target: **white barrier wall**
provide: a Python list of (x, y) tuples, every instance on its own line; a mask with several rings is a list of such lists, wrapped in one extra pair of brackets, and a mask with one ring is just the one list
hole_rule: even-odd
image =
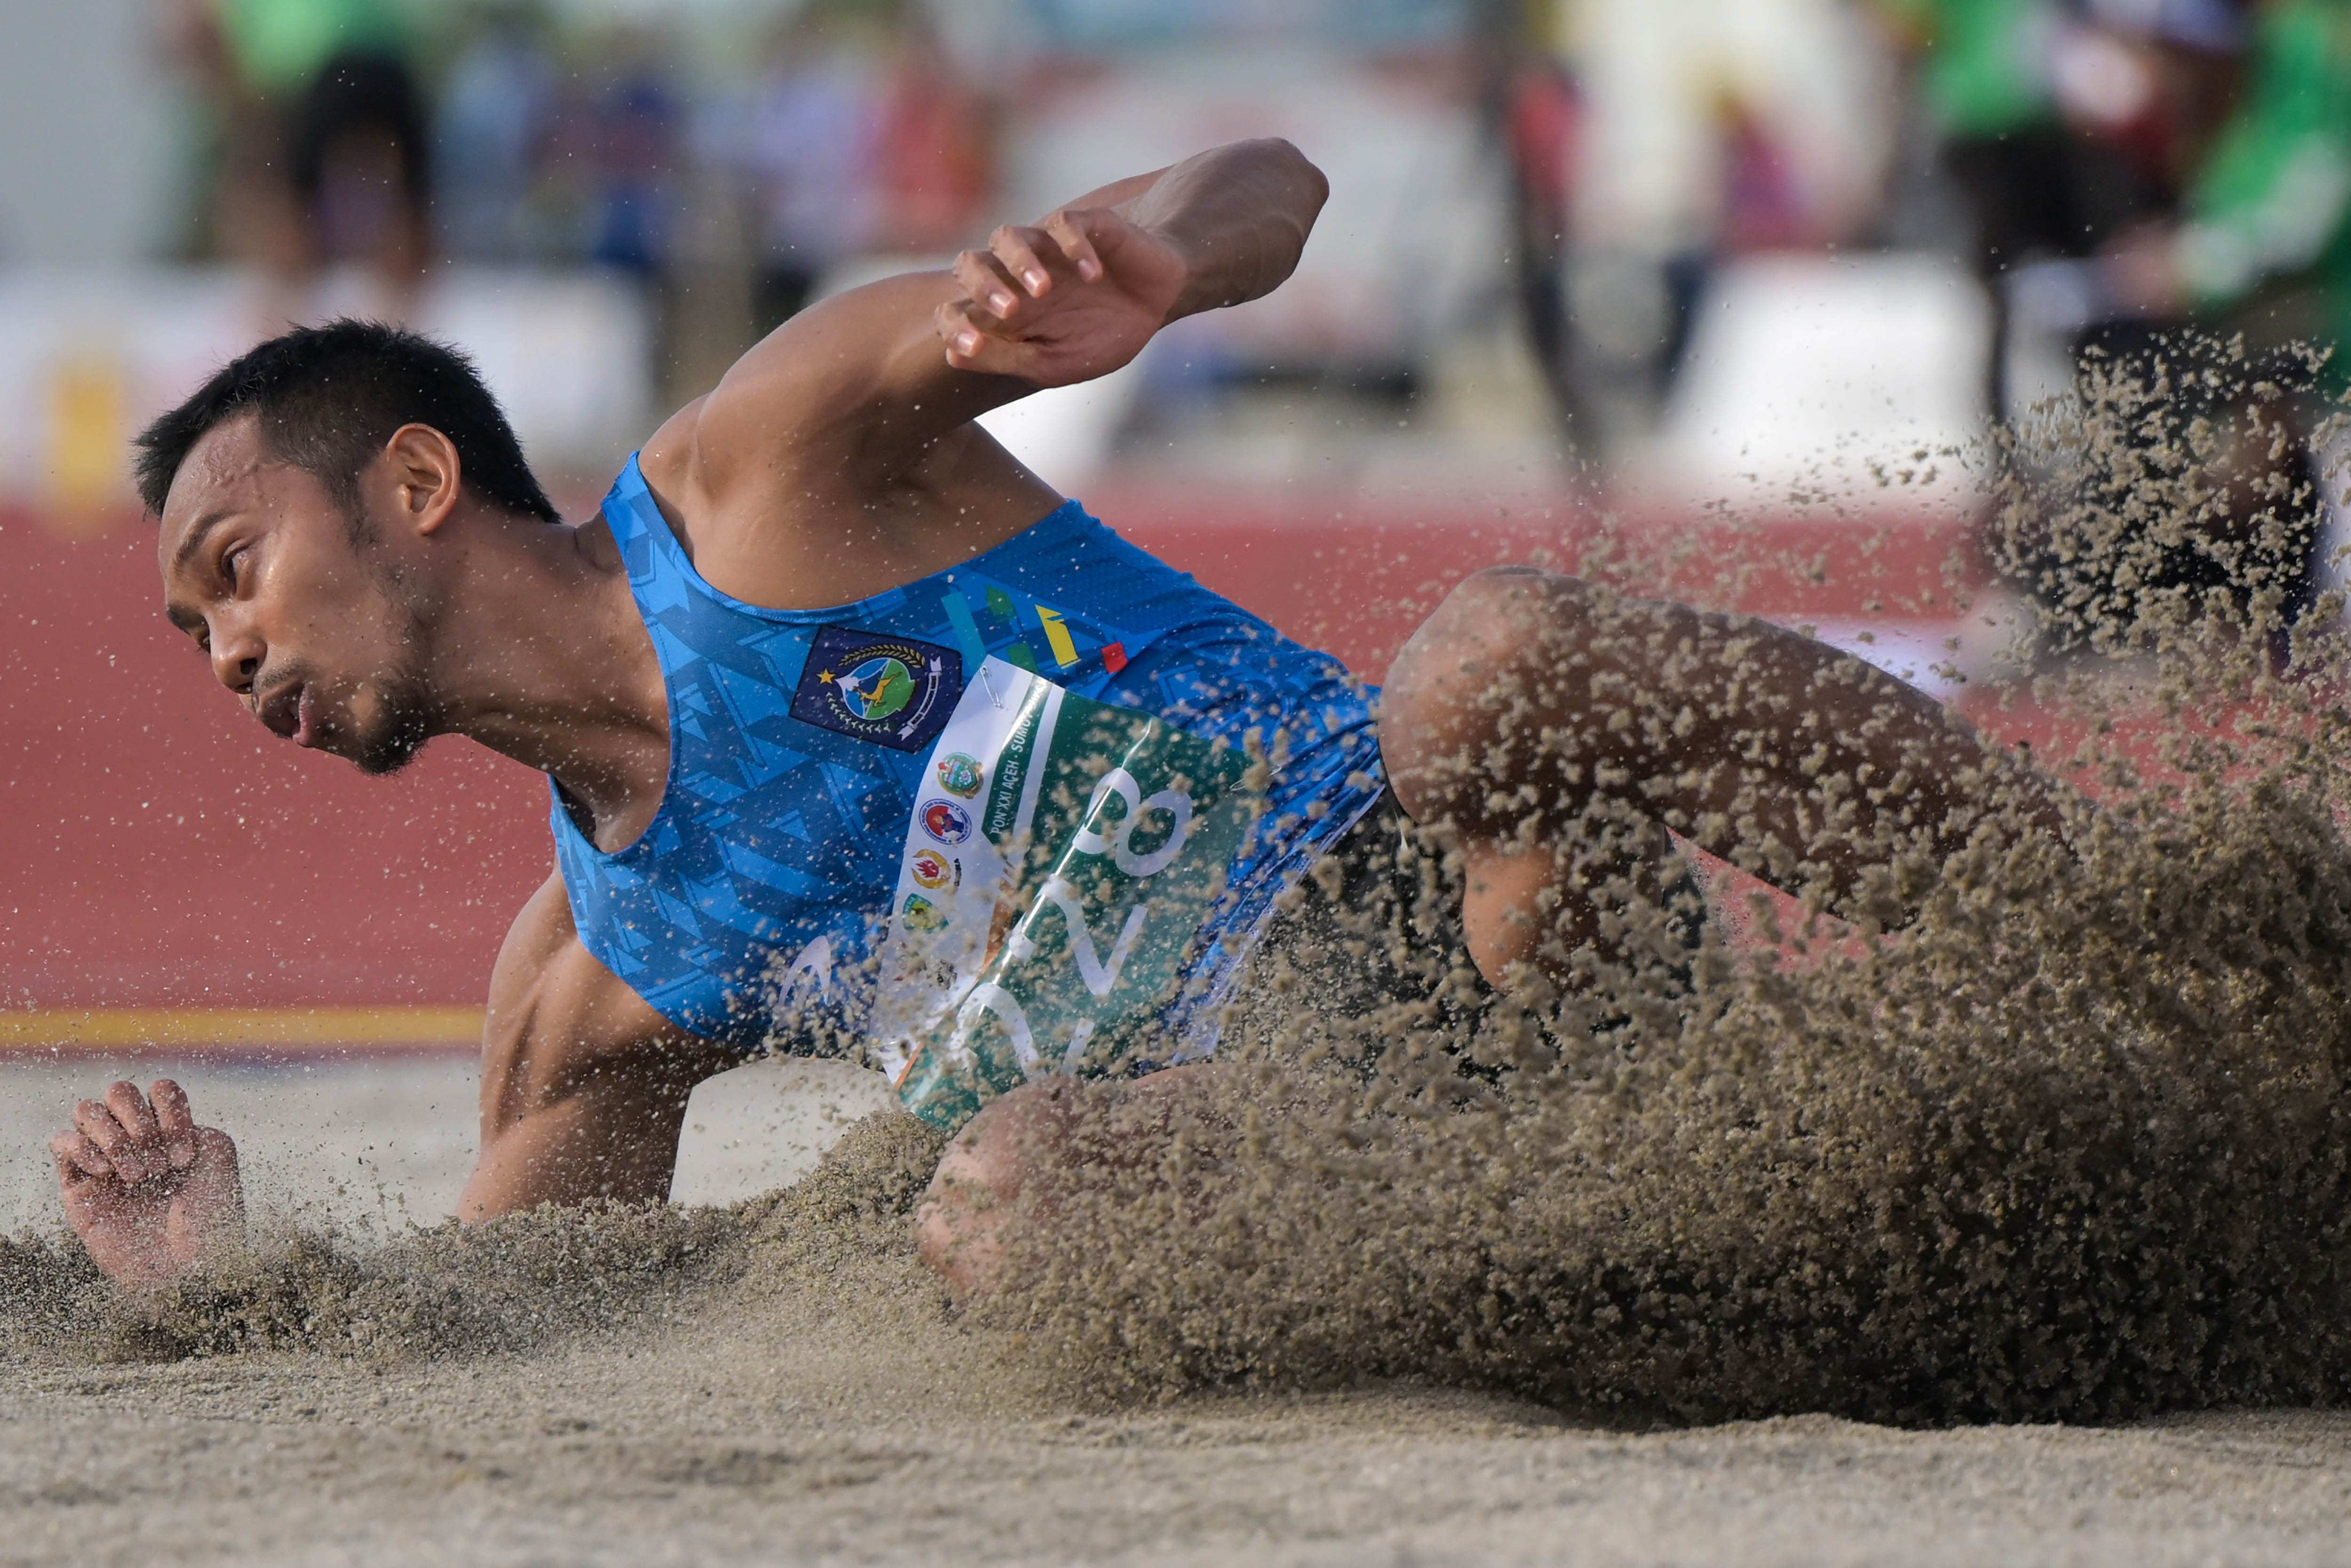
[[(145, 421), (185, 394), (219, 365), (279, 328), (284, 311), (258, 278), (229, 270), (155, 267), (111, 270), (29, 269), (0, 273), (0, 500), (35, 507), (58, 524), (109, 517), (129, 499), (128, 441)], [(612, 277), (455, 268), (436, 276), (419, 297), (412, 324), (471, 353), (513, 421), (534, 464), (549, 474), (609, 473), (650, 427), (652, 417), (650, 312), (634, 288)], [(301, 316), (378, 315), (355, 282), (323, 287)]]
[(1138, 55), (1092, 75), (1063, 81), (1023, 108), (1008, 134), (1003, 212), (1024, 222), (1100, 185), (1243, 136), (1287, 137), (1328, 174), (1332, 192), (1292, 279), (1264, 299), (1187, 320), (1178, 336), (1242, 358), (1284, 363), (1419, 361), (1501, 294), (1509, 240), (1505, 174), (1479, 130), (1474, 103), (1448, 87), (1311, 49), (1241, 47)]
[[(1639, 487), (1657, 494), (1760, 511), (1858, 502), (1861, 517), (1917, 507), (1970, 508), (1978, 505), (1989, 423), (1985, 394), (1991, 308), (1983, 289), (1956, 261), (1919, 252), (1856, 256), (1760, 255), (1729, 262), (1701, 297), (1687, 356), (1653, 444), (1637, 463)], [(1882, 465), (1898, 482), (1885, 487), (1874, 465)]]
[(160, 0), (0, 0), (0, 265), (127, 264), (172, 242), (188, 214), (192, 128), (183, 112), (187, 85), (175, 75), (162, 37), (168, 9)]

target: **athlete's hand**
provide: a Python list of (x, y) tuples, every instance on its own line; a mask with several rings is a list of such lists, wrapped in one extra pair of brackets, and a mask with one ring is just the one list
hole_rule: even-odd
[(1190, 277), (1187, 264), (1173, 246), (1109, 207), (1060, 209), (1035, 225), (998, 228), (987, 249), (963, 252), (953, 267), (965, 297), (939, 307), (935, 321), (950, 365), (961, 370), (1017, 377), (1041, 387), (1072, 384), (1103, 375), (1129, 362), (1166, 320)]
[(103, 1101), (81, 1101), (73, 1113), (74, 1129), (50, 1141), (68, 1219), (100, 1269), (120, 1285), (149, 1290), (176, 1281), (200, 1261), (215, 1244), (241, 1227), (243, 1206), (236, 1150), (225, 1132), (196, 1125), (184, 1091), (169, 1079), (152, 1084), (152, 1098), (126, 1081), (111, 1084)]

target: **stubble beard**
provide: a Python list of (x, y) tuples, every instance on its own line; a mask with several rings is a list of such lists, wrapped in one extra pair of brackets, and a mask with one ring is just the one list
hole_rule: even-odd
[(411, 763), (435, 732), (437, 709), (418, 672), (405, 666), (372, 682), (377, 698), (377, 717), (365, 733), (358, 736), (359, 749), (354, 760), (360, 773), (375, 778), (394, 774)]
[(401, 627), (400, 643), (405, 653), (399, 663), (369, 683), (376, 700), (376, 716), (364, 733), (355, 734), (359, 750), (353, 760), (361, 773), (372, 777), (389, 776), (408, 766), (441, 727), (441, 706), (423, 669), (434, 635), (431, 617), (401, 573), (371, 562), (371, 572)]

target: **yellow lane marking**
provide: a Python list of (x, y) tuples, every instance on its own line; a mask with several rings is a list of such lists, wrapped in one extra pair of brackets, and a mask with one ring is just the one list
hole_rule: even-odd
[(471, 1044), (480, 1040), (485, 1014), (479, 1007), (389, 1006), (258, 1009), (116, 1009), (0, 1011), (0, 1051), (172, 1047), (267, 1046), (296, 1051), (351, 1046), (419, 1046)]

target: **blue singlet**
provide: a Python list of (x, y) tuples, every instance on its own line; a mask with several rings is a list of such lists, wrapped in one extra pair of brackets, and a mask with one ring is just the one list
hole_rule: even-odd
[[(1214, 1044), (1213, 1019), (1277, 894), (1376, 800), (1384, 782), (1366, 689), (1350, 685), (1340, 667), (1121, 538), (1070, 500), (1021, 533), (963, 564), (857, 602), (813, 612), (765, 609), (727, 597), (702, 579), (657, 509), (632, 456), (602, 505), (665, 678), (671, 752), (664, 796), (654, 820), (633, 844), (608, 855), (583, 837), (558, 792), (551, 817), (559, 860), (580, 942), (664, 1017), (687, 1031), (748, 1050), (802, 1046), (782, 1002), (804, 983), (824, 991), (836, 1023), (854, 1032), (872, 997), (855, 994), (886, 920), (927, 754), (965, 677), (988, 653), (1033, 670), (1080, 695), (1146, 712), (1203, 738), (1242, 745), (1251, 731), (1284, 761), (1189, 963), (1168, 1030), (1191, 1056)], [(872, 720), (831, 676), (831, 666), (928, 674), (919, 700)]]

